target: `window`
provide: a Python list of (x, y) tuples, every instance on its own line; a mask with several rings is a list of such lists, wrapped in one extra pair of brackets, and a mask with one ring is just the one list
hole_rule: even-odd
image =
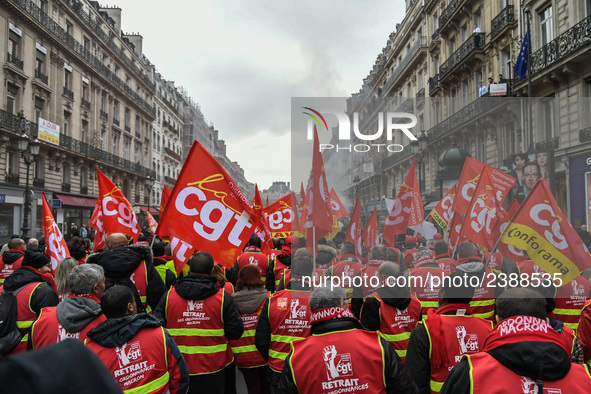
[(90, 40), (86, 37), (84, 37), (83, 40), (83, 46), (86, 51), (90, 50)]
[(18, 166), (18, 160), (19, 158), (16, 152), (8, 150), (6, 152), (6, 172), (9, 174), (18, 174), (19, 167)]
[(455, 88), (451, 90), (451, 112), (452, 114), (456, 112), (457, 108), (457, 88), (456, 90)]
[(44, 111), (44, 100), (38, 97), (35, 97), (35, 120), (37, 121), (38, 119), (43, 117)]
[(466, 24), (464, 24), (460, 29), (460, 38), (462, 43), (465, 42), (468, 36), (468, 29)]
[(486, 139), (485, 134), (481, 134), (477, 136), (476, 143), (476, 154), (477, 160), (481, 161), (482, 162), (486, 162)]
[(44, 52), (41, 51), (43, 50), (46, 52), (45, 48), (37, 44), (38, 46), (36, 52), (35, 74), (38, 78), (41, 75), (45, 75), (45, 62), (46, 56)]
[(84, 121), (83, 119), (81, 129), (81, 133), (80, 140), (85, 143), (87, 142), (88, 136), (88, 123), (85, 119)]
[[(480, 9), (474, 13), (473, 18), (473, 23), (477, 25), (476, 26), (482, 30), (482, 22), (481, 11)], [(471, 26), (470, 28), (472, 28)]]
[(71, 91), (72, 89), (72, 69), (66, 64), (65, 63), (64, 74), (64, 88), (65, 88)]
[(512, 155), (516, 153), (516, 146), (517, 144), (515, 132), (515, 125), (512, 121), (512, 123), (508, 123), (503, 125), (503, 134), (506, 156), (508, 158), (512, 157)]
[(509, 79), (511, 76), (511, 62), (510, 53), (509, 49), (505, 49), (500, 51), (500, 73), (502, 74), (504, 78)]
[(439, 73), (440, 62), (439, 61), (439, 56), (434, 56), (433, 59), (434, 69), (434, 73), (437, 74)]
[(586, 8), (585, 7), (586, 14), (587, 16), (591, 16), (591, 0), (586, 0), (585, 4)]
[(481, 71), (479, 70), (478, 70), (474, 72), (475, 90), (475, 97), (479, 97), (480, 95), (480, 82), (483, 82), (483, 87), (488, 82), (484, 81), (483, 80), (483, 76)]
[(66, 21), (66, 33), (71, 36), (73, 36), (73, 24), (68, 21)]
[(508, 0), (498, 0), (499, 11), (503, 10), (508, 4)]
[(115, 68), (114, 72), (116, 77), (119, 78), (120, 78), (120, 73), (121, 69), (120, 66), (116, 65), (115, 64)]
[(33, 166), (33, 175), (34, 179), (43, 179), (44, 177), (44, 170), (43, 172), (44, 166), (43, 157), (39, 156), (38, 155), (37, 160), (34, 161)]
[(11, 29), (9, 30), (8, 47), (9, 61), (11, 57), (20, 59), (20, 45), (22, 32), (21, 34), (17, 33), (21, 30), (17, 28), (10, 24)]
[(553, 35), (552, 12), (552, 6), (550, 5), (539, 13), (539, 18), (541, 29), (541, 46), (544, 46), (554, 39)]
[(125, 84), (129, 87), (131, 87), (131, 79), (130, 77), (126, 75), (126, 79)]
[(448, 41), (449, 55), (451, 56), (456, 50), (456, 46), (455, 37), (453, 37)]
[(118, 154), (119, 140), (119, 136), (117, 135), (113, 135), (112, 146), (112, 153), (117, 156)]
[(7, 102), (6, 111), (12, 114), (16, 114), (17, 110), (18, 87), (10, 83), (7, 83)]
[(461, 85), (462, 102), (462, 106), (465, 106), (470, 102), (469, 97), (469, 85), (468, 81), (463, 81)]
[(555, 135), (554, 129), (555, 123), (555, 102), (554, 97), (543, 100), (543, 132), (542, 141), (545, 141), (554, 137)]
[(439, 28), (439, 24), (438, 15), (436, 14), (435, 13), (432, 17), (433, 28), (433, 32), (434, 32)]
[(108, 62), (108, 56), (105, 54), (103, 54), (102, 61), (103, 65), (106, 66), (107, 66)]
[(83, 78), (82, 89), (82, 98), (87, 101), (89, 101), (89, 89), (88, 82), (86, 82)]
[(69, 128), (70, 116), (71, 114), (67, 112), (64, 112), (64, 116), (63, 125), (62, 131), (65, 136), (69, 135)]
[(87, 172), (85, 168), (84, 168), (80, 170), (80, 187), (83, 188), (87, 188), (88, 186), (88, 179)]
[(140, 150), (139, 145), (138, 147), (136, 143), (134, 154), (134, 159), (135, 163), (140, 164), (141, 164), (140, 160), (141, 160)]
[(119, 115), (120, 109), (119, 102), (116, 100), (114, 100), (113, 109), (113, 120), (117, 122), (119, 122)]
[(129, 108), (125, 108), (125, 120), (124, 118), (126, 130), (129, 131), (130, 129), (130, 125), (131, 113)]
[(135, 120), (135, 131), (139, 138), (140, 132), (140, 117), (136, 115)]
[(47, 1), (45, 0), (37, 0), (36, 2), (37, 6), (41, 9), (42, 12), (47, 13)]
[(131, 139), (126, 137), (125, 136), (124, 149), (124, 157), (126, 160), (130, 160), (130, 159)]
[(101, 111), (106, 112), (107, 104), (107, 92), (103, 90), (101, 96)]
[(102, 132), (101, 130), (100, 142), (100, 146), (101, 150), (106, 151), (106, 146), (107, 132), (103, 130)]

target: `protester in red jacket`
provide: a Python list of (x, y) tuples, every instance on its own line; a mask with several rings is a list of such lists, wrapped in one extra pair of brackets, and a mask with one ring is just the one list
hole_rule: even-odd
[(20, 238), (13, 238), (8, 242), (8, 246), (9, 250), (6, 250), (0, 257), (0, 284), (4, 283), (5, 279), (13, 273), (17, 269), (21, 267), (22, 261), (24, 257), (25, 252), (27, 248), (24, 240)]

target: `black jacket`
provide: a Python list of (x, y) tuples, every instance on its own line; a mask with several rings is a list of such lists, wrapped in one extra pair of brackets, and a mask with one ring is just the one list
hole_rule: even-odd
[[(562, 379), (570, 371), (571, 361), (568, 354), (559, 346), (551, 342), (533, 341), (525, 341), (514, 343), (509, 343), (487, 352), (500, 363), (517, 374), (535, 380), (550, 381)], [(466, 394), (471, 393), (470, 367), (465, 357), (461, 362), (452, 369), (445, 382), (440, 393)], [(506, 392), (515, 392), (515, 388), (508, 386)], [(502, 382), (499, 382), (499, 387), (502, 387)]]
[[(19, 258), (23, 258), (24, 256), (24, 252), (12, 250), (6, 250), (2, 255), (2, 262), (7, 265), (15, 263)], [(31, 250), (31, 248), (28, 249)]]
[(291, 261), (292, 255), (285, 255), (279, 254), (269, 264), (266, 276), (266, 287), (268, 291), (273, 292), (275, 291), (275, 275), (274, 271), (277, 260), (286, 265), (288, 269), (291, 265)]
[(43, 282), (33, 292), (31, 296), (30, 307), (35, 314), (39, 315), (41, 309), (45, 307), (58, 305), (59, 301), (56, 291), (36, 272), (32, 269), (26, 266), (24, 266), (14, 271), (4, 282), (4, 290), (9, 291), (14, 291), (28, 284), (32, 283)]
[[(409, 394), (416, 393), (416, 387), (408, 374), (404, 365), (390, 344), (384, 339), (379, 339), (384, 350), (385, 376), (387, 393), (392, 393)], [(315, 335), (361, 328), (360, 324), (356, 319), (350, 318), (341, 318), (332, 320), (320, 322), (312, 325), (311, 330), (311, 335)], [(294, 394), (299, 392), (297, 387), (294, 382), (289, 361), (291, 357), (291, 351), (286, 360), (279, 385), (278, 392), (284, 394)], [(324, 367), (322, 365), (310, 367)], [(322, 359), (318, 361), (322, 364)]]
[[(142, 261), (145, 261), (147, 273), (147, 287), (146, 292), (148, 305), (154, 310), (162, 297), (166, 293), (167, 289), (158, 273), (153, 266), (153, 255), (150, 247), (143, 245), (135, 245), (131, 246), (123, 246), (89, 255), (85, 263), (93, 263), (104, 267), (107, 288), (111, 287), (116, 284), (125, 284), (133, 290), (137, 289), (130, 279), (130, 277)], [(134, 291), (136, 299), (136, 304), (140, 309), (142, 304), (136, 291)]]
[[(131, 340), (142, 328), (155, 328), (160, 327), (160, 322), (154, 317), (144, 313), (129, 315), (118, 318), (112, 318), (103, 322), (88, 332), (88, 338), (103, 347), (111, 348), (120, 346)], [(174, 393), (186, 393), (189, 387), (189, 373), (187, 365), (178, 347), (166, 329), (164, 330), (166, 347), (170, 349), (172, 355), (176, 360), (180, 374), (180, 378), (179, 389)]]
[[(203, 300), (216, 294), (220, 288), (215, 276), (196, 274), (189, 274), (178, 281), (174, 287), (179, 296), (185, 299), (192, 300)], [(235, 340), (240, 338), (244, 331), (243, 323), (232, 298), (231, 294), (225, 294), (222, 309), (222, 317), (224, 324), (224, 335), (229, 340)], [(168, 294), (162, 298), (159, 304), (155, 310), (154, 315), (157, 317), (166, 325), (166, 309)]]
[[(395, 308), (402, 310), (407, 308), (411, 300), (409, 288), (393, 287), (381, 287), (376, 290), (378, 296), (387, 304)], [(360, 313), (360, 321), (363, 327), (368, 330), (373, 331), (379, 330), (380, 324), (380, 313), (381, 301), (374, 297), (369, 296), (364, 302)]]

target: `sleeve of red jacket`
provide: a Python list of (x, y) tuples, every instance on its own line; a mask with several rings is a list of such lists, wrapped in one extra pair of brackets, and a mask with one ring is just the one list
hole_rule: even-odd
[(588, 307), (584, 308), (581, 314), (577, 333), (577, 337), (579, 341), (582, 348), (585, 360), (591, 359), (591, 306), (586, 306)]
[(187, 365), (178, 347), (166, 329), (163, 329), (165, 334), (166, 341), (168, 365), (169, 379), (169, 390), (171, 394), (186, 394), (189, 387), (189, 373)]

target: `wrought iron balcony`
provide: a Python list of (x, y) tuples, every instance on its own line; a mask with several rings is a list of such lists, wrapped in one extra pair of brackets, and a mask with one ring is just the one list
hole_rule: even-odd
[(80, 194), (84, 195), (88, 195), (88, 187), (86, 186), (81, 186), (80, 190)]
[(106, 120), (108, 120), (108, 113), (103, 110), (100, 110), (100, 117)]
[(448, 4), (448, 5), (445, 9), (441, 14), (439, 18), (439, 30), (444, 27), (447, 23), (459, 9), (461, 5), (466, 1), (464, 0), (451, 0)]
[(9, 53), (8, 54), (8, 59), (7, 61), (15, 66), (20, 69), (23, 70), (23, 61), (15, 56)]
[(44, 188), (44, 183), (45, 183), (43, 178), (34, 178), (33, 181), (33, 186), (36, 187), (40, 188)]
[(500, 32), (508, 26), (516, 22), (514, 11), (514, 5), (507, 5), (491, 22), (491, 38), (495, 38)]
[(430, 78), (429, 78), (428, 82), (429, 86), (429, 93), (431, 96), (433, 92), (439, 88), (440, 84), (440, 80), (439, 73), (434, 76)]
[(587, 127), (589, 128), (581, 129), (579, 132), (579, 140), (582, 144), (583, 143), (591, 141), (591, 127)]
[(469, 56), (475, 51), (483, 48), (485, 43), (485, 33), (474, 33), (441, 65), (439, 71), (440, 79), (444, 78), (448, 74), (457, 66), (462, 63)]
[(74, 100), (74, 92), (70, 90), (66, 87), (64, 87), (63, 90), (63, 95), (69, 99), (72, 100)]
[(113, 121), (113, 125), (118, 126), (119, 128), (120, 124), (120, 120), (119, 119), (115, 119), (114, 117)]
[(171, 149), (167, 147), (165, 147), (164, 150), (167, 155), (175, 159), (180, 162), (181, 160), (181, 156), (175, 152)]
[(48, 83), (48, 76), (44, 74), (39, 70), (35, 70), (35, 78), (47, 85)]
[(90, 109), (90, 105), (91, 105), (89, 101), (83, 98), (81, 100), (81, 105), (86, 108), (89, 109)]
[(5, 178), (5, 182), (11, 184), (18, 185), (19, 183), (19, 174), (13, 173), (6, 173)]
[(541, 151), (546, 151), (558, 149), (559, 145), (559, 137), (556, 137), (542, 142), (536, 143), (535, 147), (536, 151), (540, 152)]
[(591, 16), (588, 16), (568, 30), (560, 35), (550, 42), (532, 54), (531, 65), (532, 76), (540, 72), (558, 62), (564, 60), (564, 58), (574, 53), (587, 46), (591, 43)]
[(64, 192), (70, 192), (71, 188), (71, 184), (69, 183), (62, 183), (61, 187), (61, 191)]
[(424, 48), (428, 48), (427, 37), (425, 36), (421, 36), (410, 49), (402, 61), (398, 66), (393, 72), (382, 90), (384, 96), (400, 76), (407, 68), (411, 62), (415, 59), (416, 55)]
[(164, 177), (166, 183), (171, 186), (175, 184), (176, 180), (177, 179), (167, 176)]

